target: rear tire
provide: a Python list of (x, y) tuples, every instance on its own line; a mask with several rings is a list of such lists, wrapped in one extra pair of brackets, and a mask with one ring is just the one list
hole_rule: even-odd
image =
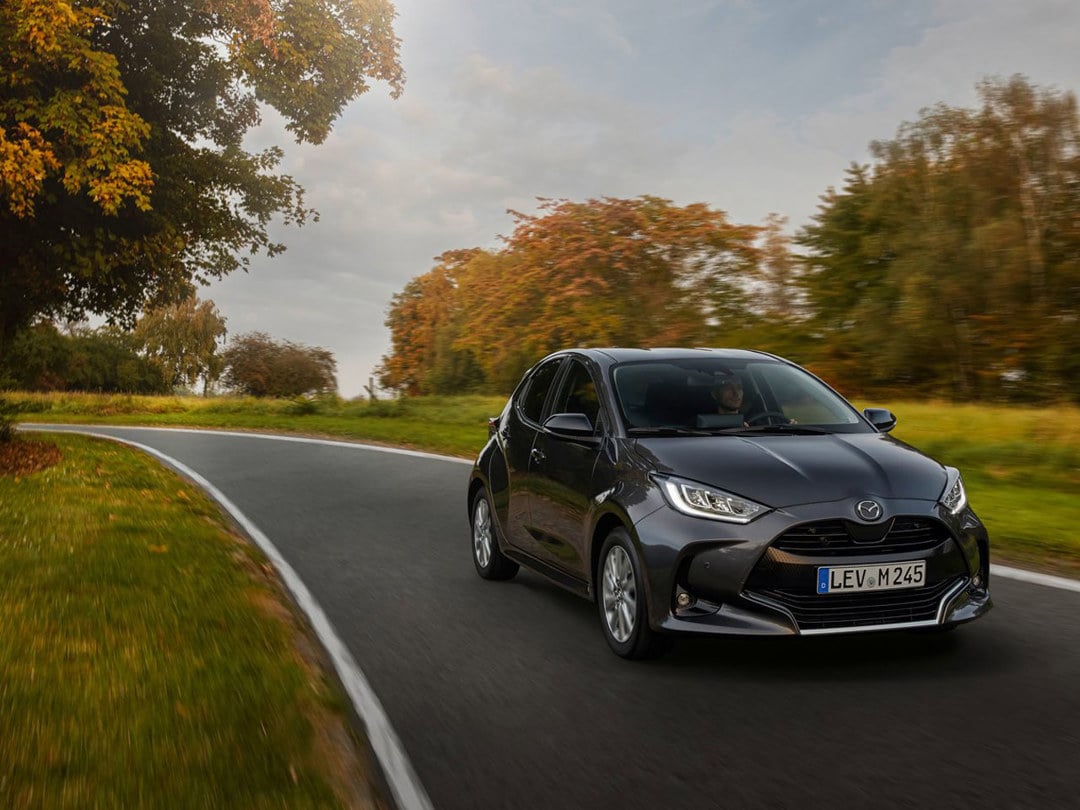
[(477, 572), (482, 578), (490, 580), (509, 580), (517, 574), (519, 565), (502, 554), (499, 548), (496, 532), (495, 520), (486, 491), (482, 487), (474, 497), (471, 512), (472, 556)]
[(607, 536), (600, 553), (596, 592), (601, 626), (609, 646), (620, 657), (639, 660), (657, 657), (665, 652), (670, 645), (668, 638), (654, 631), (648, 624), (648, 607), (646, 590), (634, 546), (626, 530), (620, 527), (615, 529)]

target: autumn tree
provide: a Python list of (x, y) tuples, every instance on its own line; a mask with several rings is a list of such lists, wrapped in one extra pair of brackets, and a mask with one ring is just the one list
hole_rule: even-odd
[(251, 153), (243, 147), (245, 135), (259, 123), (263, 104), (276, 109), (297, 141), (320, 143), (346, 104), (382, 80), (396, 97), (403, 84), (390, 0), (96, 0), (8, 0), (0, 5), (0, 194), (0, 355), (16, 331), (40, 314), (77, 318), (92, 311), (129, 324), (146, 303), (176, 301), (191, 293), (193, 282), (219, 277), (247, 264), (251, 253), (275, 254), (283, 249), (266, 232), (271, 218), (301, 225), (311, 216), (298, 183), (276, 171), (283, 152), (277, 147)]
[(480, 384), (503, 392), (514, 384), (523, 370), (549, 351), (571, 345), (626, 345), (647, 346), (706, 343), (716, 336), (742, 330), (755, 315), (747, 303), (757, 259), (756, 228), (729, 224), (724, 214), (700, 203), (681, 207), (654, 196), (633, 199), (541, 200), (537, 215), (510, 211), (516, 226), (501, 250), (453, 251), (443, 255), (434, 270), (411, 281), (392, 301), (388, 319), (393, 351), (383, 361), (382, 385), (413, 393), (429, 393)]
[(756, 261), (756, 228), (731, 224), (723, 213), (700, 203), (680, 206), (656, 197), (645, 196), (633, 199), (604, 198), (584, 201), (542, 200), (537, 215), (511, 212), (517, 226), (493, 262), (477, 257), (458, 281), (467, 318), (456, 346), (473, 351), (491, 383), (505, 391), (524, 368), (549, 351), (571, 345), (609, 345), (650, 346), (707, 343), (727, 330), (743, 328), (747, 317), (747, 286)]
[(219, 314), (213, 301), (200, 301), (194, 294), (177, 303), (152, 308), (139, 319), (134, 330), (134, 336), (148, 360), (157, 367), (170, 388), (181, 386), (193, 387), (201, 379), (204, 395), (219, 378), (224, 368), (224, 361), (219, 351), (219, 344), (226, 335), (226, 319)]
[(761, 309), (765, 317), (773, 321), (788, 321), (796, 316), (799, 303), (799, 287), (797, 282), (799, 273), (799, 260), (792, 251), (792, 239), (785, 231), (788, 222), (788, 218), (772, 212), (767, 218), (761, 236), (761, 257), (759, 266), (762, 282)]
[(995, 397), (1008, 392), (1033, 398), (1080, 397), (1080, 258), (1080, 122), (1074, 95), (1036, 88), (1022, 77), (980, 83), (980, 108), (968, 109), (940, 105), (924, 111), (918, 121), (902, 125), (895, 139), (872, 144), (873, 166), (851, 168), (844, 190), (828, 192), (816, 220), (801, 235), (811, 270), (805, 277), (805, 288), (828, 363), (851, 361), (866, 370), (866, 385), (931, 392), (963, 398)]
[(231, 341), (223, 356), (225, 367), (223, 380), (227, 386), (241, 393), (258, 397), (293, 397), (309, 394), (331, 393), (336, 391), (336, 363), (331, 352), (325, 349), (286, 341), (279, 341), (262, 332), (252, 332), (238, 336)]
[(437, 258), (438, 264), (429, 272), (411, 280), (391, 301), (386, 322), (391, 334), (391, 353), (385, 357), (376, 372), (382, 387), (413, 395), (424, 393), (456, 393), (472, 389), (482, 382), (483, 374), (471, 351), (454, 348), (464, 314), (458, 294), (458, 275), (474, 259), (484, 254), (478, 249), (447, 251)]

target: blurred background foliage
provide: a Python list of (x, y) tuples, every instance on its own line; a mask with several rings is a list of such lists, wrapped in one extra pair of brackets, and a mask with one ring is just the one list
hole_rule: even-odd
[(129, 331), (112, 325), (96, 328), (70, 323), (61, 328), (46, 319), (18, 332), (0, 361), (0, 388), (39, 392), (81, 391), (109, 394), (154, 394), (230, 392), (249, 396), (298, 397), (336, 392), (336, 362), (328, 350), (274, 338), (260, 331), (238, 335), (226, 344), (226, 322), (211, 301), (202, 302), (193, 296), (176, 304), (150, 308)]
[[(389, 349), (376, 372), (382, 388), (404, 395), (507, 394), (526, 368), (550, 351), (571, 346), (740, 346), (775, 352), (807, 366), (851, 398), (1080, 404), (1080, 119), (1073, 93), (1038, 87), (1016, 76), (982, 82), (975, 109), (936, 105), (899, 128), (894, 139), (871, 144), (872, 163), (850, 165), (842, 187), (826, 189), (813, 221), (791, 233), (783, 216), (771, 215), (762, 226), (737, 224), (703, 203), (680, 205), (652, 196), (579, 201), (542, 199), (535, 214), (509, 211), (514, 227), (498, 249), (450, 249), (394, 296), (388, 306)], [(336, 393), (335, 361), (330, 352), (252, 333), (226, 340), (225, 318), (190, 292), (173, 303), (148, 303), (132, 328), (64, 326), (45, 316), (19, 330), (0, 354), (0, 389), (153, 393), (230, 391), (254, 396), (309, 397)]]
[(1018, 76), (983, 81), (975, 110), (937, 105), (899, 128), (895, 139), (872, 143), (873, 163), (849, 167), (842, 189), (828, 188), (811, 223), (791, 235), (782, 216), (770, 216), (763, 227), (732, 224), (723, 213), (701, 204), (679, 206), (662, 199), (541, 200), (537, 215), (510, 212), (516, 227), (500, 249), (451, 250), (393, 297), (387, 316), (392, 346), (378, 370), (381, 385), (410, 395), (486, 391), (506, 393), (525, 369), (549, 351), (576, 345), (697, 345), (753, 347), (776, 352), (808, 366), (849, 396), (928, 397), (965, 401), (1080, 402), (1080, 121), (1073, 93), (1039, 88)]

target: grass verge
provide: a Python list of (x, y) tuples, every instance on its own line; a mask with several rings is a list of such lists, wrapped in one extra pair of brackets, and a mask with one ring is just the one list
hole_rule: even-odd
[(1074, 528), (1080, 524), (1080, 409), (1071, 406), (1017, 407), (939, 403), (896, 403), (889, 407), (901, 418), (892, 435), (962, 471), (971, 504), (990, 532), (993, 561), (1012, 563), (1050, 573), (1080, 578), (1080, 537)]
[(280, 400), (243, 397), (159, 397), (77, 394), (36, 394), (4, 393), (8, 410), (16, 421), (93, 424), (209, 427), (236, 430), (266, 430), (365, 440), (461, 456), (474, 456), (486, 439), (486, 418), (500, 412), (506, 399), (478, 396), (432, 397), (374, 402), (345, 402), (335, 398), (316, 400)]
[(13, 808), (108, 807), (223, 807), (270, 808), (379, 807), (362, 744), (352, 736), (341, 691), (322, 673), (330, 671), (261, 554), (232, 531), (216, 506), (197, 489), (149, 457), (115, 443), (76, 436), (51, 435), (62, 456), (57, 464), (30, 475), (0, 475), (0, 756), (0, 806)]

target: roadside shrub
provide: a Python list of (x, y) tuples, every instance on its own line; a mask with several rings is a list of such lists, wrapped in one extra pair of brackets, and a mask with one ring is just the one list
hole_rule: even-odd
[(23, 414), (44, 413), (52, 410), (52, 405), (47, 399), (26, 398), (14, 401), (8, 400), (4, 405), (0, 405), (0, 410), (6, 413), (13, 414)]
[(336, 363), (330, 351), (317, 347), (311, 347), (286, 341), (280, 342), (261, 332), (253, 332), (235, 337), (223, 355), (225, 370), (223, 381), (226, 386), (240, 393), (258, 397), (293, 397), (309, 394), (331, 393), (336, 390)]
[(285, 409), (285, 413), (289, 415), (296, 416), (314, 415), (319, 412), (319, 407), (317, 402), (313, 400), (302, 398), (298, 398), (289, 402)]
[(351, 414), (362, 417), (389, 418), (403, 417), (410, 414), (411, 408), (406, 398), (378, 400), (359, 406)]

